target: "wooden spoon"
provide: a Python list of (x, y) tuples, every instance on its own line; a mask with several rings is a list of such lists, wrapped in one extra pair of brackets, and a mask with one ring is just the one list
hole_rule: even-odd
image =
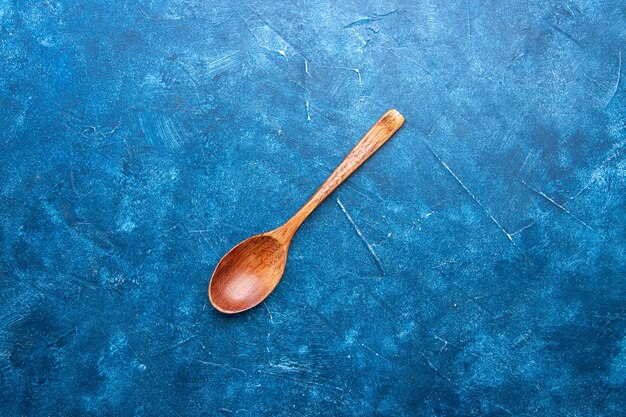
[(403, 125), (405, 118), (394, 108), (384, 114), (365, 135), (316, 192), (294, 216), (277, 229), (248, 238), (235, 246), (220, 260), (212, 276), (208, 290), (209, 299), (214, 307), (222, 313), (232, 314), (247, 310), (262, 302), (274, 289), (282, 277), (286, 263), (289, 245), (297, 229), (315, 208), (323, 201), (346, 179), (372, 155)]

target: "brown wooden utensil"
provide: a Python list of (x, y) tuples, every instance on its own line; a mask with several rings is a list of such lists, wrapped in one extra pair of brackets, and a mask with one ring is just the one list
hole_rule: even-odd
[(271, 231), (250, 237), (236, 245), (221, 259), (213, 273), (208, 289), (209, 298), (213, 306), (222, 313), (231, 314), (247, 310), (262, 302), (274, 289), (282, 277), (285, 268), (290, 242), (301, 224), (319, 204), (323, 201), (346, 179), (372, 155), (403, 125), (405, 119), (396, 109), (391, 109), (382, 116), (364, 136), (323, 184), (294, 216), (281, 226)]

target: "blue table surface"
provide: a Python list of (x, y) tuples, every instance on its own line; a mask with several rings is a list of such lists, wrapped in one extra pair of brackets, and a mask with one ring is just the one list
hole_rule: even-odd
[[(614, 416), (626, 414), (626, 90), (626, 4), (622, 1), (426, 1), (292, 2), (179, 0), (165, 1), (0, 1), (0, 415), (312, 416), (317, 415), (491, 415)], [(243, 238), (278, 226), (297, 210), (378, 117), (394, 106), (407, 117), (405, 127), (310, 216), (292, 242), (286, 273), (275, 292), (259, 307), (238, 316), (223, 316), (211, 307), (206, 294), (209, 277), (221, 255)]]

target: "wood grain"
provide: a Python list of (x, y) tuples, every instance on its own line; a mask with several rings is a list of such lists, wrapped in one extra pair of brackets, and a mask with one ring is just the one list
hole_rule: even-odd
[(280, 228), (279, 236), (290, 240), (304, 220), (340, 185), (384, 144), (390, 139), (393, 135), (405, 122), (405, 118), (396, 109), (391, 109), (386, 112), (370, 129), (313, 195), (295, 215)]
[(301, 224), (311, 213), (322, 202), (345, 180), (386, 142), (403, 124), (405, 119), (397, 110), (393, 109), (386, 112), (363, 137), (329, 177), (295, 215), (279, 228), (244, 240), (229, 251), (217, 265), (210, 282), (208, 292), (211, 303), (219, 311), (229, 314), (240, 312), (258, 305), (272, 292), (282, 277), (286, 263), (289, 246), (294, 235)]

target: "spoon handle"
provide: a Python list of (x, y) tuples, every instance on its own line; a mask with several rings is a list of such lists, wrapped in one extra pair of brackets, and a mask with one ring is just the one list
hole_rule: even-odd
[(371, 128), (363, 137), (334, 171), (315, 193), (295, 215), (280, 228), (283, 236), (289, 241), (301, 224), (316, 207), (322, 202), (345, 180), (371, 156), (386, 142), (390, 139), (393, 135), (405, 122), (405, 118), (396, 109), (391, 109), (386, 112)]

